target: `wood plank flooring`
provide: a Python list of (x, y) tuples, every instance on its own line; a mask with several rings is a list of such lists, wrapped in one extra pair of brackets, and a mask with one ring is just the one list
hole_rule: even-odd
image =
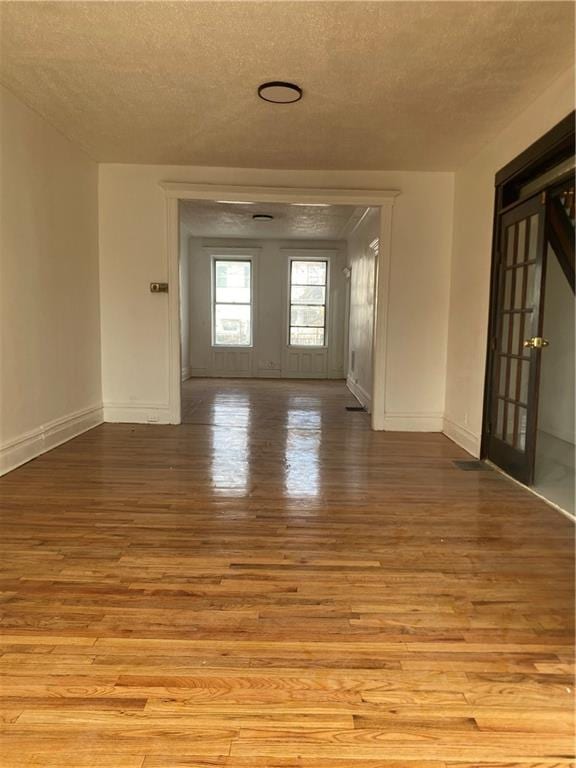
[(354, 401), (341, 382), (196, 381), (186, 383), (183, 426), (102, 425), (0, 479), (2, 574), (0, 661), (1, 763), (2, 767), (215, 768), (556, 768), (573, 765), (573, 528), (569, 520), (494, 471), (462, 471), (453, 462), (471, 458), (441, 434), (371, 433), (367, 414), (345, 411)]

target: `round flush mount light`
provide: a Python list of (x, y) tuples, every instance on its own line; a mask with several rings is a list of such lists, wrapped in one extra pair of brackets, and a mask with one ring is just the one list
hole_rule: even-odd
[(298, 102), (303, 96), (303, 90), (296, 84), (282, 81), (271, 81), (261, 84), (258, 88), (258, 96), (265, 101), (273, 103), (277, 103), (282, 104)]
[(255, 221), (263, 222), (272, 221), (274, 218), (274, 216), (269, 214), (254, 214), (251, 218)]

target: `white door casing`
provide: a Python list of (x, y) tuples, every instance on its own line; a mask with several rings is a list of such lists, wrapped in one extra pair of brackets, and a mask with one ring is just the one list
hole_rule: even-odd
[(386, 391), (388, 335), (388, 308), (391, 253), (391, 228), (394, 199), (400, 194), (399, 190), (341, 189), (272, 187), (195, 184), (184, 182), (162, 182), (166, 203), (167, 240), (166, 245), (167, 271), (169, 277), (168, 308), (167, 314), (169, 351), (168, 378), (169, 396), (169, 421), (173, 424), (181, 423), (181, 391), (180, 308), (179, 285), (179, 200), (207, 200), (216, 201), (224, 199), (245, 202), (323, 203), (375, 207), (380, 208), (380, 244), (376, 272), (374, 332), (372, 426), (376, 430), (383, 429), (386, 415)]

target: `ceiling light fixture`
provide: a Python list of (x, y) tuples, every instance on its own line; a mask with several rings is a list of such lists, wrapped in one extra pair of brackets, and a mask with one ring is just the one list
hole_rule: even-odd
[(251, 217), (254, 221), (265, 222), (270, 221), (274, 219), (274, 216), (269, 214), (255, 214)]
[(297, 85), (289, 82), (277, 81), (272, 81), (261, 84), (258, 88), (258, 96), (265, 101), (272, 103), (276, 103), (283, 104), (296, 102), (302, 99), (303, 93), (302, 89)]

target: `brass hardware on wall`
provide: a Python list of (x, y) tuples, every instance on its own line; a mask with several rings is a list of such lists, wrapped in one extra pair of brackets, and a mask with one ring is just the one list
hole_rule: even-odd
[(150, 292), (155, 293), (163, 292), (168, 293), (168, 283), (152, 282), (150, 285)]
[(549, 341), (541, 337), (533, 337), (528, 339), (523, 342), (523, 348), (534, 348), (538, 349), (549, 346)]

